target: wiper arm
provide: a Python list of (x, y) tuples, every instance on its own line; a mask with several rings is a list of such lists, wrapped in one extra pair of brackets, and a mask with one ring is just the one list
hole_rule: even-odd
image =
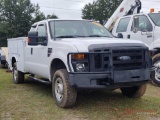
[(106, 36), (98, 35), (91, 35), (86, 37), (109, 37), (112, 38), (110, 36)]
[(75, 38), (75, 36), (67, 35), (65, 36), (58, 36), (55, 38)]
[(83, 37), (87, 37), (85, 36), (72, 35), (67, 35), (65, 36), (58, 36), (55, 38), (72, 38)]
[(102, 37), (104, 36), (96, 35), (90, 35), (87, 37)]

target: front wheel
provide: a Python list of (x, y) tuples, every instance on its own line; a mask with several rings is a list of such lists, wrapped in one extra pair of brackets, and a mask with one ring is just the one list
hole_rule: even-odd
[(158, 65), (160, 62), (160, 53), (155, 55), (154, 55), (152, 59), (153, 65), (155, 68), (155, 70), (151, 72), (151, 76), (152, 82), (153, 84), (160, 85), (160, 66)]
[(24, 73), (22, 72), (17, 70), (17, 65), (18, 64), (14, 63), (13, 68), (13, 81), (15, 84), (19, 84), (24, 82)]
[(144, 94), (146, 90), (146, 84), (144, 84), (140, 86), (131, 87), (121, 88), (122, 94), (125, 96), (135, 98), (139, 98), (144, 95)]
[(58, 70), (56, 71), (52, 80), (52, 88), (53, 96), (56, 102), (56, 103), (59, 107), (66, 108), (74, 106), (75, 102), (76, 102), (77, 94), (77, 90), (75, 88), (71, 87), (68, 80), (69, 80), (68, 74), (67, 70), (63, 69)]

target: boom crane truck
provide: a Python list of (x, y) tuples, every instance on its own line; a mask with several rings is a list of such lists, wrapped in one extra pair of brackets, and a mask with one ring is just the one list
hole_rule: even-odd
[(123, 0), (123, 1), (108, 21), (105, 26), (109, 31), (111, 31), (114, 36), (119, 38), (128, 39), (132, 40), (132, 39), (141, 41), (150, 47), (149, 48), (149, 49), (154, 51), (153, 54), (152, 61), (153, 59), (153, 65), (155, 69), (150, 73), (152, 74), (151, 77), (152, 81), (157, 84), (160, 85), (160, 13), (155, 13), (153, 8), (150, 13), (140, 13), (141, 7), (142, 5), (140, 0)]

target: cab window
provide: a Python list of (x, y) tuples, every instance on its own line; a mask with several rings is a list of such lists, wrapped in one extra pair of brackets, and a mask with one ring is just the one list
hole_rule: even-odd
[(42, 42), (46, 41), (46, 39), (47, 33), (46, 28), (44, 24), (40, 24), (39, 26), (38, 24), (38, 30), (37, 28), (38, 34), (38, 38), (39, 36), (38, 41), (38, 42)]
[(38, 36), (46, 36), (46, 29), (44, 24), (40, 24), (38, 27)]
[(130, 20), (130, 17), (125, 17), (127, 18), (122, 18), (119, 22), (116, 32), (118, 33), (119, 32), (126, 32), (127, 30), (128, 25)]
[(38, 25), (32, 25), (30, 31), (35, 31), (37, 26)]
[(138, 15), (140, 16), (135, 16), (138, 18), (139, 22), (138, 30), (141, 31), (152, 31), (153, 29), (152, 25), (148, 18), (146, 17), (148, 16), (142, 15)]

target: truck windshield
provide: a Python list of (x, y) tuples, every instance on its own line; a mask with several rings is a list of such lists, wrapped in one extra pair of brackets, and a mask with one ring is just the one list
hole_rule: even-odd
[(160, 13), (149, 13), (149, 16), (152, 20), (156, 26), (160, 26)]
[(68, 38), (85, 37), (113, 37), (111, 33), (105, 28), (103, 26), (96, 22), (84, 21), (80, 20), (76, 20), (70, 21), (72, 20), (68, 21), (66, 20), (64, 21), (51, 21), (49, 22), (51, 34), (52, 36), (52, 38)]

